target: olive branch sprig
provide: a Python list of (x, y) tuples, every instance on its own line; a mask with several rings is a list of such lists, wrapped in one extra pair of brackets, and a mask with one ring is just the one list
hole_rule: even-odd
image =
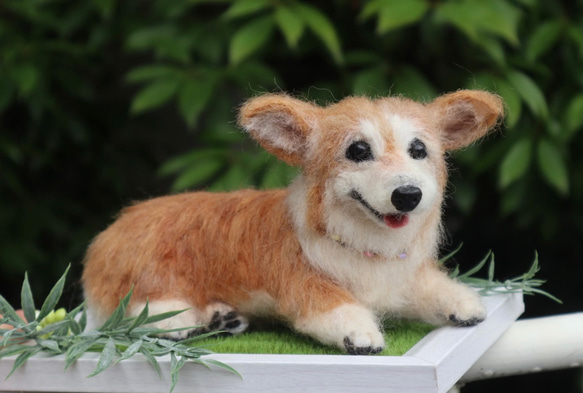
[(170, 318), (187, 310), (174, 311), (150, 316), (148, 302), (137, 317), (126, 317), (125, 313), (132, 295), (133, 289), (121, 300), (118, 306), (108, 319), (98, 329), (86, 331), (87, 323), (86, 305), (84, 303), (62, 316), (62, 320), (46, 323), (47, 318), (60, 300), (69, 266), (44, 300), (40, 311), (36, 311), (31, 289), (26, 273), (21, 292), (21, 305), (25, 318), (21, 318), (10, 304), (0, 294), (0, 324), (12, 325), (11, 329), (0, 329), (0, 358), (17, 354), (12, 370), (5, 378), (9, 377), (32, 356), (42, 351), (50, 355), (65, 355), (65, 370), (88, 351), (101, 353), (95, 369), (88, 377), (97, 375), (119, 362), (141, 353), (161, 377), (160, 366), (156, 358), (165, 355), (170, 355), (170, 372), (171, 380), (170, 393), (175, 388), (180, 370), (188, 360), (208, 367), (212, 364), (228, 370), (240, 376), (238, 372), (229, 366), (213, 359), (201, 359), (205, 355), (212, 354), (209, 350), (191, 345), (196, 341), (217, 333), (213, 332), (201, 335), (177, 342), (158, 337), (164, 334), (194, 328), (158, 329), (147, 325)]
[[(527, 272), (514, 278), (501, 281), (495, 279), (495, 258), (494, 253), (490, 250), (482, 260), (476, 265), (465, 273), (460, 273), (459, 264), (450, 272), (450, 277), (458, 280), (472, 287), (476, 288), (481, 295), (486, 296), (507, 293), (522, 293), (525, 295), (532, 295), (539, 294), (547, 297), (561, 304), (561, 300), (549, 293), (539, 288), (547, 281), (534, 278), (540, 269), (537, 252), (535, 252), (535, 257), (531, 266)], [(459, 244), (458, 248), (443, 257), (438, 262), (442, 265), (459, 251), (463, 244)], [(487, 278), (483, 278), (473, 277), (488, 263), (488, 271)]]

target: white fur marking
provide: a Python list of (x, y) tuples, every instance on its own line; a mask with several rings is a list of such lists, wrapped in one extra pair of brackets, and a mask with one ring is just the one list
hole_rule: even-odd
[(321, 314), (300, 319), (296, 322), (294, 327), (299, 331), (316, 338), (324, 343), (337, 346), (344, 349), (344, 339), (348, 337), (355, 347), (365, 348), (370, 347), (374, 349), (379, 348), (383, 348), (385, 344), (383, 336), (379, 330), (378, 323), (371, 311), (357, 304), (344, 304), (326, 313)]

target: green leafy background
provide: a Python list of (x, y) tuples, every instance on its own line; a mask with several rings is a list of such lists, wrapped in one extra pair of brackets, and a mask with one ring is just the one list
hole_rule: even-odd
[[(542, 267), (540, 276), (549, 279), (546, 289), (564, 301), (563, 307), (542, 298), (529, 299), (526, 313), (531, 316), (582, 310), (583, 246), (583, 63), (583, 1), (549, 0), (335, 0), (331, 1), (281, 0), (156, 1), (90, 0), (6, 0), (0, 3), (0, 291), (10, 302), (17, 299), (24, 271), (28, 271), (35, 295), (44, 296), (69, 262), (76, 277), (80, 275), (82, 254), (93, 236), (108, 225), (121, 207), (134, 201), (174, 192), (199, 189), (230, 190), (245, 187), (269, 188), (287, 185), (297, 172), (266, 154), (235, 127), (236, 109), (245, 99), (258, 93), (282, 90), (324, 104), (355, 93), (376, 96), (398, 94), (426, 101), (444, 92), (464, 88), (488, 89), (503, 96), (508, 112), (503, 130), (454, 156), (445, 219), (450, 250), (463, 241), (465, 246), (455, 259), (467, 267), (492, 248), (498, 256), (497, 270), (502, 279), (525, 271), (537, 249)], [(74, 306), (82, 294), (78, 283), (67, 286), (66, 296)], [(561, 379), (567, 386), (562, 390), (575, 389), (575, 374), (566, 372)], [(545, 390), (544, 380), (532, 386)]]

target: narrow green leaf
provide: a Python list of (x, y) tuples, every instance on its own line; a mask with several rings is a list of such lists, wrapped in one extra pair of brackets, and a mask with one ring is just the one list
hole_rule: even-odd
[[(140, 337), (144, 338), (144, 336), (164, 335), (170, 333), (176, 332), (180, 332), (201, 327), (202, 326), (190, 326), (186, 327), (182, 327), (170, 329), (164, 329), (145, 327), (138, 327), (133, 330), (131, 334), (134, 337)], [(170, 343), (173, 343), (173, 341), (166, 340)], [(161, 339), (157, 339), (158, 341)]]
[(172, 191), (181, 191), (200, 185), (214, 176), (220, 170), (224, 167), (225, 163), (222, 159), (211, 159), (199, 163), (185, 170), (175, 181), (172, 186)]
[(488, 271), (488, 281), (494, 281), (495, 267), (495, 260), (494, 255), (492, 252), (491, 255)]
[(148, 318), (149, 316), (149, 305), (148, 300), (140, 313), (134, 320), (130, 326), (127, 331), (128, 334), (132, 332), (132, 330), (139, 326), (143, 325)]
[(98, 342), (97, 337), (92, 339), (85, 339), (74, 344), (69, 347), (65, 355), (65, 370), (67, 370), (70, 366), (72, 364), (77, 360), (93, 346)]
[(377, 30), (379, 34), (383, 34), (387, 32), (419, 21), (426, 13), (429, 7), (428, 1), (422, 0), (410, 0), (406, 1), (398, 0), (387, 0), (382, 2), (382, 7), (379, 12), (378, 26)]
[(145, 28), (134, 30), (128, 37), (125, 44), (128, 49), (139, 50), (154, 49), (163, 43), (167, 42), (173, 38), (177, 37), (178, 34), (176, 26), (171, 24), (167, 24), (163, 25), (149, 25)]
[(229, 371), (236, 375), (240, 378), (243, 379), (242, 375), (233, 368), (222, 362), (212, 359), (205, 359), (201, 361), (204, 363), (212, 364)]
[(275, 22), (284, 36), (289, 47), (296, 49), (299, 40), (305, 31), (305, 23), (292, 9), (284, 5), (280, 5), (274, 13)]
[(199, 334), (184, 340), (181, 340), (180, 343), (181, 345), (188, 346), (193, 343), (209, 337), (215, 336), (221, 333), (222, 332), (216, 331), (213, 331), (205, 333)]
[(184, 310), (179, 310), (162, 313), (149, 316), (144, 323), (144, 325), (149, 324), (150, 324), (164, 320), (180, 314), (190, 309), (182, 309)]
[(99, 329), (100, 331), (104, 331), (117, 328), (121, 322), (124, 318), (126, 310), (133, 293), (133, 286), (126, 296), (122, 299), (121, 299), (119, 304), (114, 311), (110, 316), (103, 324)]
[(527, 279), (532, 279), (540, 269), (539, 264), (538, 257), (538, 253), (539, 252), (535, 251), (535, 255), (534, 260), (529, 270), (524, 276)]
[(4, 318), (7, 318), (9, 322), (10, 321), (18, 324), (19, 325), (25, 324), (26, 322), (19, 316), (18, 315), (14, 309), (2, 295), (0, 295), (0, 314), (2, 314)]
[(545, 54), (557, 43), (562, 29), (561, 22), (559, 19), (549, 21), (538, 26), (530, 34), (525, 50), (525, 56), (527, 60), (532, 63)]
[(530, 164), (532, 149), (532, 142), (528, 139), (524, 138), (515, 143), (508, 153), (507, 153), (500, 166), (499, 175), (499, 186), (503, 189), (507, 187), (523, 176), (526, 172)]
[(140, 351), (140, 349), (143, 344), (143, 340), (138, 340), (126, 348), (126, 349), (122, 354), (120, 360), (124, 360), (130, 358)]
[(15, 359), (13, 367), (9, 374), (7, 375), (6, 379), (7, 379), (18, 369), (32, 356), (36, 354), (41, 351), (42, 348), (39, 346), (36, 346), (32, 347), (28, 347), (28, 350), (23, 352)]
[(0, 347), (0, 359), (4, 357), (16, 355), (29, 350), (30, 347), (28, 346), (17, 344), (10, 344), (12, 345)]
[(510, 70), (507, 75), (507, 79), (513, 86), (532, 112), (537, 116), (543, 119), (548, 118), (548, 107), (544, 96), (542, 92), (535, 82), (527, 75), (517, 70)]
[(517, 123), (521, 116), (522, 110), (522, 102), (519, 95), (516, 90), (507, 82), (501, 79), (497, 79), (497, 92), (503, 99), (506, 106), (506, 124), (508, 128), (514, 127)]
[(565, 110), (564, 119), (563, 123), (566, 131), (566, 135), (567, 139), (573, 135), (579, 130), (583, 128), (583, 94), (578, 94), (572, 99)]
[(229, 54), (229, 59), (232, 64), (238, 64), (240, 63), (263, 46), (269, 39), (273, 31), (274, 23), (273, 17), (269, 15), (251, 21), (238, 30), (233, 36), (230, 43)]
[(546, 181), (557, 190), (560, 194), (565, 195), (569, 193), (569, 183), (568, 170), (563, 156), (557, 147), (546, 139), (544, 139), (539, 142), (537, 151), (538, 157), (538, 164), (542, 174)]
[(452, 251), (441, 258), (438, 261), (440, 265), (442, 265), (450, 259), (456, 254), (460, 251), (463, 246), (463, 241), (457, 248)]
[(138, 114), (162, 105), (171, 99), (176, 93), (179, 86), (177, 78), (158, 78), (137, 93), (137, 95), (133, 98), (130, 110), (131, 114)]
[(83, 330), (81, 326), (78, 321), (73, 318), (70, 314), (67, 314), (65, 318), (68, 323), (68, 330), (70, 330), (72, 334), (76, 335), (80, 334)]
[(83, 332), (84, 332), (87, 326), (87, 311), (85, 306), (82, 311), (81, 317), (79, 319), (79, 325), (82, 333)]
[[(506, 0), (480, 0), (481, 6), (476, 12), (476, 18), (480, 18), (475, 22), (479, 21), (481, 29), (497, 35), (503, 38), (509, 43), (514, 46), (518, 46), (519, 42), (518, 35), (518, 28), (522, 14), (521, 10), (511, 3)], [(468, 3), (473, 4), (476, 0), (469, 0)]]
[(488, 252), (484, 258), (475, 266), (469, 270), (458, 277), (461, 280), (468, 278), (480, 271), (490, 258), (493, 252), (489, 251)]
[(338, 64), (343, 62), (341, 47), (337, 32), (328, 17), (318, 9), (310, 5), (302, 3), (294, 3), (294, 11), (323, 42), (332, 55), (334, 59)]
[(113, 338), (109, 337), (108, 341), (103, 349), (95, 369), (88, 377), (94, 376), (104, 371), (116, 362), (117, 349)]
[(450, 2), (439, 3), (436, 9), (436, 15), (437, 19), (443, 21), (451, 23), (469, 37), (470, 39), (475, 40), (479, 35), (478, 31), (480, 26), (474, 22), (476, 10), (475, 7), (472, 7), (465, 2)]
[(48, 339), (46, 340), (37, 340), (37, 343), (43, 348), (58, 353), (62, 352), (57, 341)]
[(515, 46), (519, 43), (517, 35), (517, 30), (521, 15), (520, 11), (510, 3), (504, 0), (464, 0), (452, 2), (454, 1), (441, 3), (438, 7), (436, 12), (437, 18), (451, 23), (468, 36), (471, 40), (477, 41), (483, 32), (489, 32), (505, 39), (506, 41)]
[(17, 84), (19, 89), (19, 93), (24, 96), (28, 96), (36, 88), (39, 83), (41, 74), (39, 72), (38, 68), (34, 64), (30, 63), (25, 63), (11, 69), (13, 77)]
[(139, 350), (140, 353), (145, 357), (155, 370), (160, 378), (161, 378), (162, 374), (161, 373), (160, 367), (155, 357), (142, 345), (142, 346)]
[(61, 321), (50, 324), (43, 328), (34, 332), (35, 337), (40, 337), (46, 334), (50, 334), (54, 333), (59, 335), (63, 332), (67, 332), (69, 328), (69, 321), (66, 319)]
[(34, 321), (36, 317), (36, 311), (33, 297), (28, 278), (27, 272), (25, 272), (25, 276), (21, 292), (21, 306), (23, 310), (26, 320), (30, 322)]
[(184, 364), (184, 358), (180, 357), (182, 358), (178, 361), (174, 352), (171, 352), (170, 372), (171, 374), (171, 384), (170, 393), (173, 391), (178, 381), (179, 373), (180, 370)]
[(128, 72), (126, 76), (126, 80), (131, 83), (147, 81), (148, 80), (162, 78), (173, 78), (181, 74), (181, 72), (177, 67), (166, 65), (156, 64), (154, 65), (148, 65), (135, 68)]
[(51, 290), (49, 294), (45, 300), (37, 317), (36, 316), (36, 321), (40, 322), (54, 309), (58, 302), (62, 294), (65, 282), (66, 276), (70, 268), (70, 264)]
[(256, 13), (265, 9), (270, 6), (270, 0), (236, 0), (231, 6), (223, 15), (223, 18), (230, 20), (241, 17), (250, 15)]
[(365, 69), (356, 73), (352, 86), (353, 94), (357, 95), (374, 96), (383, 95), (389, 92), (390, 86), (388, 82), (386, 67), (383, 65), (378, 65), (374, 67)]
[(374, 15), (379, 13), (381, 8), (383, 5), (383, 1), (381, 0), (370, 0), (366, 2), (365, 2), (361, 12), (359, 15), (359, 19), (364, 22), (367, 18), (368, 19)]
[(196, 124), (201, 113), (209, 102), (211, 97), (215, 90), (217, 82), (217, 78), (212, 75), (205, 75), (205, 77), (197, 79), (189, 78), (182, 81), (178, 94), (178, 103), (181, 114), (188, 126), (192, 128)]
[(192, 151), (172, 158), (162, 165), (158, 172), (159, 175), (165, 176), (182, 171), (191, 166), (195, 165), (200, 161), (205, 161), (211, 159), (215, 159), (219, 158), (226, 161), (228, 151), (223, 148), (214, 148), (212, 149), (201, 149)]
[(581, 60), (583, 57), (583, 30), (577, 24), (573, 24), (569, 27), (568, 32), (568, 36), (570, 40), (574, 45), (578, 47), (579, 57)]
[(391, 92), (393, 94), (401, 94), (412, 99), (424, 101), (429, 101), (438, 95), (437, 91), (430, 81), (418, 70), (414, 67), (404, 66), (397, 70), (394, 76), (394, 86)]
[(494, 60), (498, 66), (502, 67), (506, 67), (506, 56), (505, 49), (502, 43), (498, 40), (493, 37), (486, 35), (480, 35), (473, 40), (490, 56), (490, 58)]

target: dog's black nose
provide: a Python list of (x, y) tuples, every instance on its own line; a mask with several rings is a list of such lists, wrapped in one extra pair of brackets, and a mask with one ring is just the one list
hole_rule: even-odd
[(422, 191), (418, 187), (412, 186), (401, 186), (394, 190), (391, 197), (391, 202), (399, 212), (405, 213), (413, 210), (417, 207), (420, 202), (422, 198)]

